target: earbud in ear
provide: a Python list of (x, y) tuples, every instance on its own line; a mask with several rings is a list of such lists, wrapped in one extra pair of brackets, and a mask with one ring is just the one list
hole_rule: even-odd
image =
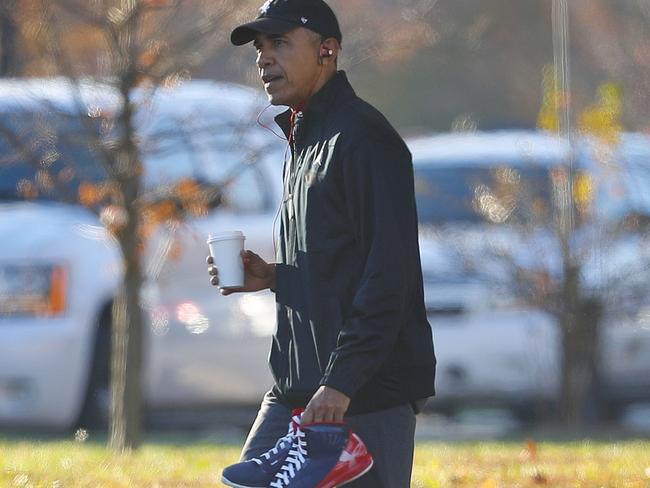
[(326, 48), (325, 46), (321, 46), (320, 56), (324, 58), (325, 57), (331, 57), (333, 54), (333, 50), (331, 49)]

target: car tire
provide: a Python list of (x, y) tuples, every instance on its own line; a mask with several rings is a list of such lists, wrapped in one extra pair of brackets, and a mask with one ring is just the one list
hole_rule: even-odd
[(95, 336), (91, 369), (87, 385), (84, 403), (75, 428), (90, 428), (104, 430), (108, 428), (110, 404), (110, 374), (111, 340), (112, 331), (111, 324), (111, 305), (105, 307), (101, 314)]

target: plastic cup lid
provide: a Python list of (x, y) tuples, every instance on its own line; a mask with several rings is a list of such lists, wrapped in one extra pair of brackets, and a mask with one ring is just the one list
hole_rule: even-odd
[(236, 239), (246, 238), (245, 237), (242, 231), (226, 231), (213, 234), (209, 234), (208, 237), (207, 242), (213, 242), (221, 240)]

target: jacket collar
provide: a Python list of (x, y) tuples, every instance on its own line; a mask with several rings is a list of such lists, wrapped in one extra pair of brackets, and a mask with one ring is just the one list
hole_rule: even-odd
[[(334, 106), (337, 100), (341, 100), (356, 96), (355, 92), (350, 84), (344, 71), (338, 71), (331, 79), (327, 81), (323, 87), (315, 94), (311, 98), (302, 110), (302, 117), (304, 121), (308, 121), (315, 117), (323, 114), (333, 106)], [(292, 110), (288, 109), (275, 117), (276, 124), (282, 129), (288, 140), (290, 135)]]

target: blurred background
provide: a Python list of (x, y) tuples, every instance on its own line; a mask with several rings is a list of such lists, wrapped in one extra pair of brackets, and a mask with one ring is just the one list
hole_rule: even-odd
[[(223, 297), (209, 284), (205, 262), (208, 233), (237, 229), (246, 234), (246, 247), (273, 262), (286, 142), (271, 131), (278, 108), (268, 107), (256, 72), (254, 47), (233, 48), (228, 41), (232, 26), (256, 16), (259, 2), (182, 0), (3, 0), (0, 11), (0, 424), (3, 428), (43, 430), (100, 429), (133, 415), (151, 429), (234, 429), (240, 436), (250, 424), (263, 393), (273, 384), (266, 361), (275, 324), (275, 300), (270, 292)], [(572, 428), (634, 436), (650, 436), (650, 4), (645, 0), (398, 0), (331, 0), (344, 31), (341, 63), (358, 94), (381, 110), (405, 138), (413, 154), (426, 304), (438, 356), (437, 398), (430, 400), (418, 433), (427, 438), (500, 437), (522, 431)], [(123, 433), (140, 429), (125, 420)]]

